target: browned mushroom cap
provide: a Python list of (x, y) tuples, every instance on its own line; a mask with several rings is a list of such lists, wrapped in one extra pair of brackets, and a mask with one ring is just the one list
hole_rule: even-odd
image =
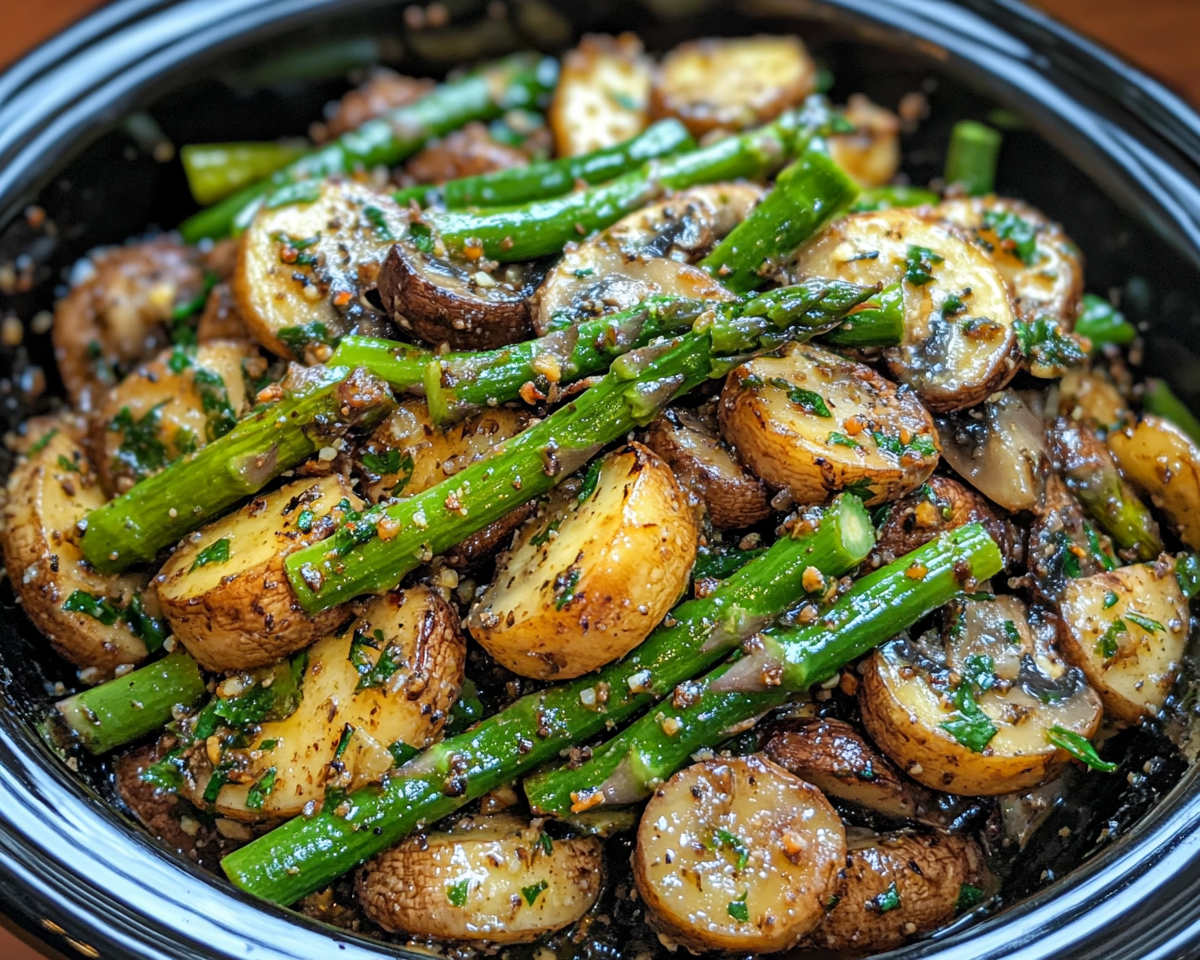
[(766, 485), (741, 465), (720, 438), (712, 407), (695, 410), (687, 408), (669, 409), (657, 418), (646, 431), (645, 443), (670, 465), (682, 486), (695, 494), (707, 509), (712, 524), (719, 529), (735, 529), (749, 526), (770, 515), (770, 493)]
[(409, 241), (394, 244), (379, 276), (379, 292), (385, 308), (396, 323), (426, 342), (436, 345), (448, 343), (452, 349), (489, 349), (529, 339), (533, 335), (527, 298), (537, 289), (545, 269), (537, 263), (509, 264), (492, 274), (471, 264), (456, 262), (420, 250)]
[(811, 944), (829, 950), (877, 951), (891, 948), (920, 933), (935, 929), (955, 918), (959, 904), (977, 903), (987, 882), (984, 855), (976, 841), (965, 836), (932, 834), (926, 835), (888, 834), (855, 841), (848, 836), (849, 856), (833, 907), (808, 940)]

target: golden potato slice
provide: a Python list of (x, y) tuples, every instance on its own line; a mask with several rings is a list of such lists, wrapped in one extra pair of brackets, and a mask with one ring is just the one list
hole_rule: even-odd
[[(139, 607), (152, 616), (158, 614), (152, 591), (143, 597), (148, 578), (143, 575), (101, 576), (85, 561), (78, 545), (78, 522), (108, 500), (68, 421), (40, 421), (27, 458), (20, 460), (8, 478), (2, 538), (5, 567), (16, 592), (29, 617), (61, 656), (84, 670), (84, 677), (92, 683), (107, 678), (117, 666), (137, 663), (147, 656), (145, 621), (136, 614)], [(133, 603), (133, 618), (126, 615)]]
[(1127, 401), (1111, 380), (1099, 371), (1068, 370), (1059, 381), (1059, 411), (1070, 418), (1087, 424), (1098, 430), (1111, 431), (1131, 418)]
[(891, 374), (917, 391), (930, 410), (941, 413), (973, 406), (1006, 384), (1017, 371), (1019, 355), (1008, 283), (985, 253), (956, 228), (914, 209), (898, 209), (852, 214), (834, 222), (797, 253), (796, 275), (834, 278), (865, 284), (903, 282), (905, 330), (903, 343), (884, 352)]
[(694, 950), (723, 949), (743, 953), (779, 951), (792, 945), (819, 924), (846, 857), (845, 831), (837, 815), (820, 791), (767, 760), (753, 756), (725, 760), (713, 759), (682, 769), (656, 790), (641, 818), (633, 862), (637, 888), (649, 911), (648, 920), (666, 940)]
[(160, 471), (171, 461), (228, 432), (246, 407), (246, 391), (242, 363), (251, 350), (248, 343), (214, 341), (192, 348), (178, 346), (134, 370), (105, 396), (92, 420), (90, 443), (104, 487), (112, 495), (122, 494), (140, 480)]
[(310, 617), (300, 609), (283, 570), (284, 557), (332, 532), (336, 520), (346, 509), (359, 510), (364, 505), (342, 477), (333, 475), (315, 480), (299, 480), (249, 502), (238, 511), (209, 524), (185, 538), (155, 578), (159, 601), (174, 633), (198, 662), (212, 671), (241, 670), (269, 664), (310, 644), (345, 620), (345, 607), (335, 607)]
[(554, 680), (576, 677), (620, 657), (643, 641), (680, 597), (695, 558), (698, 532), (685, 496), (667, 464), (641, 444), (631, 444), (599, 460), (577, 492), (566, 491), (542, 516), (526, 525), (510, 554), (500, 560), (493, 582), (471, 612), (467, 622), (472, 635), (502, 665), (523, 676)]
[(911, 392), (902, 392), (870, 368), (812, 344), (790, 345), (781, 356), (756, 358), (731, 371), (720, 398), (719, 414), (721, 434), (756, 475), (775, 487), (788, 489), (794, 501), (803, 504), (823, 502), (830, 494), (849, 489), (862, 494), (871, 505), (900, 497), (922, 484), (937, 465), (939, 449), (932, 418)]
[(656, 76), (650, 104), (655, 118), (676, 116), (697, 136), (716, 129), (739, 130), (763, 124), (806, 98), (815, 89), (816, 67), (798, 37), (762, 35), (742, 38), (709, 38), (679, 44), (664, 57)]
[(556, 155), (572, 156), (615, 145), (636, 135), (648, 125), (652, 62), (644, 55), (641, 40), (631, 32), (615, 37), (585, 34), (577, 48), (564, 55), (555, 94), (548, 112), (548, 120), (554, 136)]
[(1102, 714), (1100, 700), (1079, 671), (1065, 667), (1049, 645), (1051, 631), (1033, 627), (1019, 598), (1007, 596), (969, 601), (949, 607), (944, 637), (898, 638), (877, 649), (864, 666), (858, 698), (864, 726), (875, 743), (912, 778), (933, 789), (969, 796), (994, 795), (1029, 789), (1058, 775), (1069, 755), (1048, 741), (1047, 732), (1057, 725), (1088, 739), (1098, 729)]
[(975, 839), (953, 834), (918, 835), (898, 833), (849, 839), (848, 863), (835, 897), (835, 905), (809, 938), (814, 946), (832, 951), (880, 951), (896, 947), (913, 937), (949, 923), (965, 905), (978, 901), (988, 880), (984, 853)]
[(597, 838), (551, 839), (538, 827), (509, 814), (464, 818), (445, 830), (416, 835), (368, 862), (360, 872), (356, 888), (366, 916), (386, 930), (413, 936), (510, 943), (530, 941), (578, 921), (598, 898), (603, 878), (602, 842)]
[(327, 360), (332, 340), (349, 332), (381, 332), (385, 319), (362, 295), (374, 288), (382, 266), (394, 242), (406, 232), (408, 216), (389, 195), (352, 181), (323, 181), (314, 200), (302, 200), (259, 212), (241, 239), (232, 285), (238, 309), (256, 340), (279, 357), (310, 362)]
[[(374, 597), (351, 627), (318, 641), (308, 651), (298, 707), (285, 719), (262, 723), (246, 748), (222, 750), (220, 761), (230, 782), (220, 788), (213, 807), (218, 814), (235, 819), (256, 820), (299, 815), (310, 802), (320, 803), (331, 787), (349, 791), (378, 780), (395, 764), (394, 746), (423, 750), (437, 739), (462, 684), (466, 650), (455, 611), (427, 586)], [(204, 753), (190, 784), (192, 801), (201, 805), (213, 769)]]
[(1108, 445), (1122, 473), (1165, 514), (1183, 542), (1192, 549), (1200, 549), (1200, 450), (1187, 434), (1169, 421), (1151, 414), (1143, 414), (1138, 423), (1109, 432)]
[(1067, 582), (1058, 607), (1059, 640), (1064, 656), (1082, 671), (1098, 692), (1108, 712), (1119, 719), (1132, 722), (1158, 713), (1178, 674), (1189, 631), (1189, 609), (1170, 564), (1136, 564)]
[(901, 157), (899, 137), (901, 126), (900, 118), (891, 111), (874, 103), (863, 94), (853, 94), (841, 116), (856, 128), (853, 132), (837, 133), (829, 136), (827, 141), (830, 153), (835, 162), (863, 187), (879, 186), (890, 183), (898, 171)]

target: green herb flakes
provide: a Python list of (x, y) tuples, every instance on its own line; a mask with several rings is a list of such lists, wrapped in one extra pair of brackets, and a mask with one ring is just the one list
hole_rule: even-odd
[(910, 245), (907, 250), (905, 280), (914, 286), (922, 286), (930, 282), (933, 278), (932, 271), (935, 265), (944, 262), (944, 258), (932, 250), (918, 245)]
[(228, 561), (230, 557), (230, 543), (228, 538), (221, 538), (199, 552), (189, 570), (194, 570), (212, 564), (222, 564)]
[(727, 906), (728, 915), (740, 923), (745, 923), (749, 922), (749, 913), (747, 903), (748, 889), (736, 900), (730, 902)]
[(1118, 764), (1107, 762), (1102, 760), (1091, 743), (1084, 737), (1059, 725), (1054, 725), (1046, 734), (1047, 741), (1057, 747), (1064, 750), (1091, 769), (1108, 773), (1118, 770)]
[(548, 888), (548, 883), (543, 879), (534, 884), (527, 886), (521, 887), (521, 893), (527, 905), (532, 906), (540, 895), (544, 891)]
[(447, 899), (453, 906), (461, 908), (465, 905), (467, 901), (471, 883), (471, 879), (469, 877), (460, 880), (446, 888), (446, 893)]
[(254, 810), (261, 810), (265, 800), (275, 789), (277, 772), (275, 767), (270, 767), (257, 782), (249, 788), (245, 801), (247, 809)]

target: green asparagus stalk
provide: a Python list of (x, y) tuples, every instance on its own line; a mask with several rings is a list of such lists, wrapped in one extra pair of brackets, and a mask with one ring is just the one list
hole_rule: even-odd
[(456, 179), (437, 186), (420, 185), (398, 191), (393, 196), (401, 205), (416, 201), (421, 206), (441, 206), (453, 210), (471, 207), (503, 207), (560, 196), (577, 188), (580, 182), (591, 185), (605, 182), (640, 167), (647, 161), (695, 148), (695, 144), (687, 130), (678, 120), (668, 119), (656, 123), (631, 139), (581, 155), (537, 162), (525, 166)]
[(64, 722), (85, 748), (93, 754), (101, 754), (159, 729), (172, 720), (175, 707), (191, 708), (206, 694), (205, 681), (195, 661), (180, 647), (162, 659), (110, 681), (62, 700), (55, 705)]
[(1191, 437), (1194, 442), (1200, 445), (1200, 422), (1187, 406), (1172, 392), (1164, 380), (1157, 378), (1147, 378), (1143, 395), (1143, 406), (1146, 411), (1160, 416), (1174, 424)]
[(180, 151), (180, 157), (192, 196), (199, 205), (210, 205), (246, 186), (272, 174), (307, 151), (309, 147), (307, 141), (286, 140), (282, 141), (192, 144), (183, 146)]
[(901, 207), (911, 207), (938, 204), (941, 199), (940, 195), (929, 189), (905, 185), (890, 185), (864, 188), (850, 208), (851, 212), (868, 212)]
[(570, 815), (604, 804), (624, 805), (645, 798), (698, 750), (719, 744), (737, 725), (751, 721), (817, 683), (833, 677), (841, 667), (922, 618), (977, 582), (1000, 572), (1004, 565), (998, 548), (981, 524), (973, 523), (949, 532), (856, 582), (850, 591), (811, 626), (770, 629), (745, 643), (742, 655), (700, 679), (678, 686), (671, 700), (664, 700), (578, 766), (555, 768), (524, 781), (531, 808), (540, 815)]
[(558, 756), (560, 752), (634, 716), (679, 683), (719, 661), (746, 638), (803, 598), (803, 571), (812, 566), (828, 578), (843, 575), (859, 563), (871, 550), (875, 533), (858, 499), (843, 495), (826, 510), (806, 515), (805, 521), (724, 582), (705, 599), (688, 601), (675, 608), (670, 619), (625, 658), (590, 675), (528, 695), (458, 736), (445, 739), (397, 771), (380, 786), (365, 787), (347, 796), (343, 816), (327, 808), (310, 818), (296, 818), (226, 857), (221, 864), (231, 881), (245, 892), (284, 905), (320, 888), (418, 828), (438, 820), (485, 793)]
[(997, 130), (973, 120), (963, 120), (953, 126), (945, 163), (944, 179), (947, 184), (961, 184), (969, 195), (978, 196), (994, 191), (995, 177), (1002, 136)]
[(821, 336), (822, 341), (834, 346), (853, 348), (885, 347), (902, 343), (905, 323), (903, 288), (903, 283), (895, 283), (876, 293), (848, 313), (841, 324)]
[(860, 188), (829, 156), (822, 141), (811, 143), (798, 160), (780, 172), (772, 189), (744, 221), (737, 225), (700, 264), (733, 293), (746, 293), (766, 283), (781, 265), (781, 261), (808, 239), (854, 199)]
[(455, 81), (442, 84), (420, 99), (369, 121), (332, 142), (299, 157), (268, 178), (246, 187), (217, 205), (197, 213), (183, 223), (179, 229), (187, 242), (226, 236), (234, 229), (245, 227), (262, 202), (270, 203), (270, 195), (308, 181), (385, 164), (394, 164), (408, 158), (433, 138), (446, 134), (471, 121), (495, 118), (511, 107), (529, 105), (553, 89), (557, 75), (557, 61), (516, 54)]
[(101, 573), (116, 573), (135, 563), (152, 561), (161, 550), (220, 514), (241, 499), (262, 489), (270, 480), (306, 460), (322, 448), (337, 444), (350, 429), (371, 427), (390, 413), (394, 403), (386, 384), (362, 370), (332, 367), (307, 370), (304, 384), (277, 403), (255, 409), (224, 436), (177, 460), (85, 517), (81, 548), (87, 560)]
[(1132, 342), (1137, 336), (1137, 330), (1107, 299), (1093, 294), (1085, 294), (1082, 299), (1081, 309), (1075, 323), (1074, 332), (1078, 335), (1088, 338), (1095, 349), (1109, 344), (1125, 345)]

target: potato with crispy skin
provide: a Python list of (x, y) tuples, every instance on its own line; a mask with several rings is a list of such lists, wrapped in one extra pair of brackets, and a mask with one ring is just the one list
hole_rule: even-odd
[(539, 827), (504, 812), (493, 816), (467, 817), (442, 830), (417, 834), (368, 862), (358, 874), (357, 893), (366, 916), (386, 930), (415, 936), (501, 943), (524, 943), (580, 920), (598, 897), (603, 879), (602, 843), (596, 838), (550, 839)]
[(792, 946), (820, 922), (846, 856), (845, 831), (836, 813), (819, 790), (765, 759), (750, 757), (706, 760), (681, 770), (657, 789), (642, 814), (633, 861), (637, 889), (649, 912), (648, 921), (667, 941), (695, 951), (718, 949), (749, 953), (775, 952)]
[(492, 584), (473, 608), (467, 622), (472, 636), (502, 665), (523, 676), (550, 679), (573, 678), (627, 654), (650, 634), (678, 599), (687, 582), (696, 552), (698, 535), (694, 516), (670, 468), (655, 454), (641, 444), (631, 444), (597, 461), (581, 486), (564, 492), (543, 514), (527, 523), (510, 553), (500, 560)]
[(310, 616), (302, 611), (282, 570), (285, 556), (330, 534), (346, 509), (359, 510), (364, 505), (343, 478), (336, 474), (315, 480), (297, 480), (271, 493), (254, 498), (242, 508), (197, 530), (182, 542), (154, 579), (160, 603), (175, 635), (199, 663), (211, 670), (240, 670), (266, 665), (308, 645), (344, 621), (346, 608), (338, 606)]
[(147, 646), (123, 613), (139, 603), (152, 617), (158, 614), (153, 592), (143, 593), (148, 578), (140, 574), (101, 576), (85, 561), (79, 547), (77, 523), (107, 501), (95, 473), (76, 438), (77, 432), (68, 421), (48, 418), (34, 425), (28, 457), (18, 462), (8, 479), (2, 539), (6, 571), (26, 612), (59, 654), (83, 670), (90, 681), (105, 679), (116, 667), (138, 663), (147, 656)]
[(831, 494), (849, 489), (860, 491), (869, 505), (901, 497), (927, 480), (938, 462), (939, 450), (932, 418), (911, 392), (903, 392), (870, 368), (812, 344), (792, 344), (779, 356), (761, 356), (737, 367), (730, 374), (721, 393), (719, 412), (721, 434), (756, 475), (774, 487), (788, 489), (795, 503), (821, 503)]
[(574, 156), (618, 144), (635, 136), (647, 126), (652, 64), (644, 53), (640, 39), (631, 32), (615, 37), (585, 34), (577, 48), (564, 55), (554, 98), (548, 111), (548, 121), (554, 136), (557, 156)]

